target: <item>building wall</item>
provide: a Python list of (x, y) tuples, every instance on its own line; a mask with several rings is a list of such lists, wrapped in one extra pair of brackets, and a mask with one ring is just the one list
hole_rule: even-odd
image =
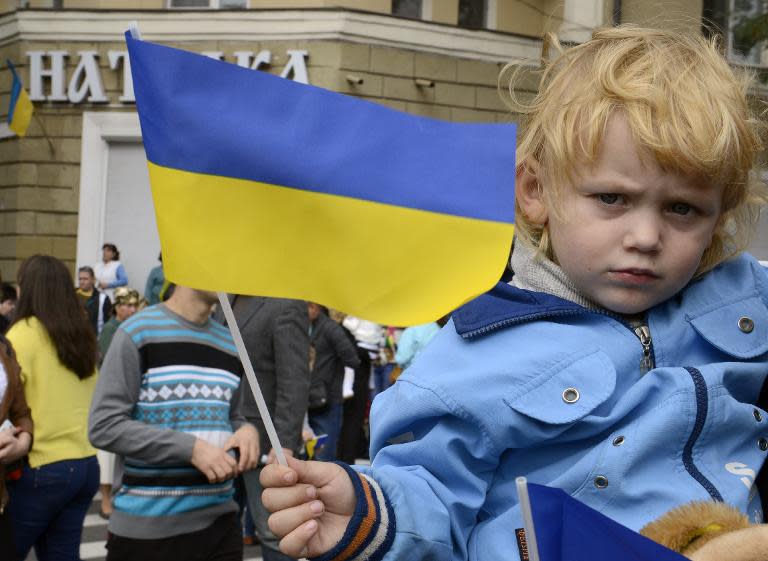
[[(25, 138), (0, 140), (0, 274), (3, 280), (15, 282), (15, 273), (21, 260), (36, 253), (52, 254), (63, 259), (70, 267), (74, 267), (79, 197), (80, 144), (82, 107), (60, 106), (36, 106), (35, 115)], [(23, 80), (27, 80), (27, 69), (21, 54), (33, 45), (24, 42), (0, 48), (0, 60), (8, 58), (24, 65), (20, 68)], [(11, 80), (6, 71), (0, 77), (0, 105), (5, 113), (8, 104)], [(34, 47), (49, 48), (52, 46), (38, 44)], [(42, 133), (45, 128), (48, 138)]]
[(64, 0), (63, 7), (66, 9), (136, 9), (162, 9), (166, 7), (167, 0)]
[[(196, 52), (222, 51), (226, 61), (234, 62), (234, 51), (269, 49), (273, 54), (273, 65), (266, 70), (279, 75), (285, 65), (289, 48), (308, 50), (307, 66), (310, 84), (363, 98), (414, 114), (455, 121), (510, 122), (519, 117), (508, 110), (500, 99), (497, 83), (499, 72), (507, 60), (520, 59), (531, 61), (537, 60), (541, 42), (501, 33), (461, 30), (450, 26), (356, 13), (344, 15), (339, 25), (362, 21), (366, 29), (385, 28), (381, 35), (366, 37), (356, 28), (336, 39), (312, 39), (312, 17), (325, 18), (345, 13), (325, 10), (296, 14), (309, 31), (296, 33), (297, 38), (258, 40), (262, 33), (250, 33), (251, 23), (234, 30), (242, 16), (213, 12), (202, 15), (187, 14), (189, 21), (204, 18), (197, 29), (220, 28), (208, 24), (225, 22), (224, 31), (208, 32), (206, 40), (167, 39), (173, 33), (183, 33), (188, 23), (178, 24), (179, 14), (160, 11), (158, 16), (141, 12), (119, 14), (126, 21), (147, 17), (141, 28), (148, 31), (148, 39)], [(31, 32), (0, 37), (0, 61), (10, 58), (18, 66), (25, 84), (29, 85), (28, 51), (61, 49), (75, 55), (78, 50), (98, 50), (101, 75), (109, 102), (105, 104), (35, 102), (35, 118), (26, 137), (0, 139), (0, 275), (11, 280), (21, 260), (35, 253), (51, 253), (74, 267), (76, 255), (81, 161), (89, 156), (82, 153), (83, 111), (135, 112), (135, 106), (118, 101), (123, 90), (122, 71), (109, 69), (107, 51), (126, 49), (122, 41), (103, 38), (120, 36), (119, 30), (102, 30), (94, 12), (62, 12), (62, 17), (83, 17), (85, 35), (67, 32), (66, 38)], [(574, 23), (562, 0), (543, 0), (538, 9), (502, 0), (497, 5), (498, 26), (512, 33), (536, 35)], [(642, 22), (655, 14), (643, 10), (641, 0), (624, 0), (623, 21)], [(523, 102), (531, 99), (537, 87), (536, 76), (526, 69), (517, 83), (517, 95)], [(9, 73), (0, 71), (0, 120), (8, 105), (11, 80)], [(669, 0), (665, 6), (675, 5), (685, 14), (695, 14), (700, 1)], [(448, 18), (448, 5), (459, 0), (433, 1), (433, 19)], [(24, 11), (0, 17), (0, 28), (17, 18), (51, 13)], [(66, 77), (68, 82), (78, 61), (76, 56), (67, 58)], [(609, 0), (593, 7), (606, 18), (610, 18)], [(512, 47), (502, 52), (485, 47), (493, 41)], [(149, 5), (153, 0), (131, 0), (130, 5)], [(249, 12), (250, 21), (257, 22), (262, 12)], [(422, 37), (420, 46), (408, 45), (416, 37)], [(252, 6), (270, 3), (266, 0), (252, 0)], [(97, 3), (101, 0), (66, 0)], [(99, 32), (88, 36), (91, 27)], [(284, 6), (292, 0), (278, 2)], [(431, 42), (436, 37), (444, 42)]]
[(703, 6), (702, 0), (622, 0), (622, 23), (633, 23), (648, 26), (673, 29), (694, 30), (700, 30)]
[(541, 0), (537, 2), (521, 3), (499, 0), (497, 7), (497, 30), (502, 31), (537, 37), (542, 36), (545, 32), (552, 31), (558, 28), (562, 22), (565, 2), (561, 0)]
[(458, 18), (459, 0), (431, 0), (432, 13), (431, 16), (431, 21), (453, 25), (457, 25)]
[[(382, 13), (391, 13), (391, 0), (249, 0), (249, 9), (282, 9), (330, 7), (337, 8), (347, 8)], [(165, 9), (169, 4), (168, 0), (63, 0), (63, 8), (68, 9), (72, 8), (85, 9)], [(46, 7), (50, 6), (51, 0), (39, 0), (47, 6), (39, 6)]]
[[(30, 82), (27, 51), (57, 49), (67, 51), (65, 85), (70, 80), (78, 60), (76, 52), (80, 50), (96, 50), (99, 54), (100, 73), (109, 102), (105, 104), (36, 101), (34, 119), (26, 137), (0, 139), (0, 273), (4, 279), (12, 278), (21, 260), (35, 253), (49, 253), (63, 259), (71, 268), (75, 268), (79, 206), (80, 162), (89, 156), (82, 153), (83, 111), (135, 111), (135, 106), (117, 101), (123, 91), (122, 71), (109, 68), (107, 52), (126, 49), (121, 41), (22, 40), (0, 43), (0, 60), (11, 59), (16, 64), (27, 87)], [(497, 81), (503, 60), (481, 60), (478, 53), (473, 59), (398, 47), (338, 40), (236, 40), (223, 38), (201, 41), (158, 41), (195, 52), (222, 51), (226, 61), (235, 62), (235, 51), (269, 49), (273, 55), (273, 64), (266, 70), (277, 75), (284, 69), (289, 48), (308, 50), (307, 67), (310, 84), (359, 97), (413, 114), (455, 121), (508, 122), (515, 119), (500, 100)], [(8, 105), (11, 80), (8, 72), (0, 72), (0, 111), (5, 112)], [(520, 85), (520, 96), (529, 99), (536, 85), (533, 78), (524, 77)], [(443, 33), (450, 32), (446, 27), (422, 22), (413, 22), (422, 31), (437, 28)], [(423, 88), (415, 83), (416, 78), (426, 82)], [(477, 32), (461, 31), (472, 36)], [(46, 80), (46, 93), (51, 90)]]

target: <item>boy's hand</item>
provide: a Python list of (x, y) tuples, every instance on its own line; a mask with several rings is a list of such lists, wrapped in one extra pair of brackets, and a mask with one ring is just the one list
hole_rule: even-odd
[(0, 464), (8, 464), (14, 462), (28, 453), (31, 443), (31, 437), (29, 433), (23, 431), (18, 426), (14, 428), (0, 432)]
[[(270, 449), (270, 450), (266, 460), (265, 465), (275, 463), (277, 463), (277, 457), (274, 448)], [(293, 457), (294, 453), (292, 449), (282, 448), (285, 457)]]
[(192, 454), (191, 463), (208, 478), (209, 483), (222, 482), (234, 478), (237, 474), (237, 461), (223, 449), (215, 446), (199, 438), (195, 440)]
[(254, 469), (258, 464), (260, 451), (259, 436), (255, 427), (250, 424), (244, 424), (231, 436), (225, 444), (224, 450), (228, 451), (234, 448), (238, 448), (239, 454), (238, 470), (240, 473)]
[(322, 555), (331, 549), (341, 540), (354, 512), (356, 501), (354, 488), (346, 471), (336, 464), (327, 462), (303, 461), (288, 457), (288, 467), (277, 464), (267, 465), (261, 472), (260, 480), (265, 490), (262, 495), (263, 504), (272, 514), (268, 521), (270, 528), (275, 535), (281, 538), (280, 550), (290, 557), (312, 557)]

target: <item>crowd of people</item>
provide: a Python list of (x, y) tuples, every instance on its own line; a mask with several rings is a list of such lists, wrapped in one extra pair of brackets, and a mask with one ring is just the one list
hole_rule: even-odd
[[(17, 273), (18, 297), (6, 337), (0, 343), (0, 452), (0, 553), (22, 561), (33, 546), (40, 561), (75, 559), (84, 515), (100, 484), (105, 491), (102, 512), (109, 519), (108, 560), (243, 559), (243, 511), (248, 512), (265, 561), (312, 557), (330, 560), (411, 559), (494, 560), (526, 555), (523, 514), (516, 477), (558, 488), (630, 529), (639, 530), (684, 503), (705, 500), (729, 504), (745, 517), (762, 523), (768, 500), (766, 409), (768, 284), (765, 268), (744, 251), (767, 195), (752, 173), (765, 128), (752, 116), (747, 98), (748, 81), (737, 78), (713, 40), (671, 32), (625, 26), (596, 30), (590, 40), (567, 49), (550, 36), (545, 42), (543, 80), (522, 130), (516, 155), (516, 214), (510, 278), (452, 313), (450, 328), (440, 329), (445, 320), (404, 330), (386, 327), (324, 309), (319, 303), (231, 294), (228, 299), (288, 464), (279, 465), (243, 370), (216, 293), (151, 281), (162, 303), (146, 307), (129, 283), (115, 245), (104, 244), (102, 262), (79, 270), (77, 293), (65, 264), (47, 255), (25, 259)], [(714, 536), (706, 559), (729, 558), (729, 543)], [(364, 427), (372, 390), (380, 391), (397, 382), (374, 401), (372, 435)], [(370, 437), (371, 466), (353, 465), (366, 451)], [(708, 522), (694, 537), (721, 531)]]
[[(190, 559), (213, 546), (228, 559), (241, 559), (243, 544), (261, 542), (265, 561), (285, 559), (267, 525), (268, 514), (261, 502), (260, 470), (275, 457), (214, 294), (166, 283), (161, 266), (151, 272), (143, 296), (131, 287), (116, 245), (107, 243), (100, 263), (77, 269), (77, 287), (66, 264), (51, 256), (36, 255), (22, 262), (15, 284), (1, 284), (0, 310), (0, 422), (5, 421), (0, 432), (0, 558), (24, 560), (33, 547), (39, 561), (78, 559), (83, 521), (98, 489), (101, 495), (100, 516), (109, 520), (108, 559), (164, 559), (187, 552)], [(394, 382), (400, 372), (439, 329), (437, 323), (404, 330), (402, 352), (396, 346), (402, 330), (339, 314), (313, 302), (234, 295), (229, 299), (286, 454), (328, 461), (339, 459), (352, 463), (367, 456), (367, 415), (371, 399)]]

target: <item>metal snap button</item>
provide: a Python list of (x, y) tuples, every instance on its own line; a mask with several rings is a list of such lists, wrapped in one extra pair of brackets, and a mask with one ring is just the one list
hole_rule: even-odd
[(762, 415), (759, 409), (755, 408), (754, 410), (753, 408), (753, 415), (755, 419), (757, 422), (761, 422), (762, 420)]
[(745, 316), (738, 319), (738, 326), (740, 330), (744, 333), (751, 333), (754, 328), (754, 323), (752, 319)]
[(571, 404), (576, 402), (580, 399), (580, 394), (576, 388), (571, 387), (565, 389), (562, 394), (562, 398), (566, 403)]
[(764, 438), (760, 438), (758, 441), (758, 445), (761, 451), (765, 451), (768, 450), (768, 441)]
[(617, 447), (622, 445), (625, 441), (625, 437), (621, 435), (619, 436), (618, 436), (613, 440), (612, 444)]
[(606, 488), (607, 487), (609, 483), (607, 478), (603, 475), (599, 475), (594, 478), (594, 484), (597, 488), (602, 489)]

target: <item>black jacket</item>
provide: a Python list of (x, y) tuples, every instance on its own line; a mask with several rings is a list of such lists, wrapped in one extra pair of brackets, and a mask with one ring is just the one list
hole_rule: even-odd
[(360, 362), (355, 345), (350, 340), (341, 326), (326, 315), (321, 313), (312, 325), (310, 341), (315, 350), (315, 364), (311, 374), (310, 408), (319, 409), (326, 405), (338, 404), (343, 402), (342, 389), (344, 374), (344, 367), (356, 368)]

